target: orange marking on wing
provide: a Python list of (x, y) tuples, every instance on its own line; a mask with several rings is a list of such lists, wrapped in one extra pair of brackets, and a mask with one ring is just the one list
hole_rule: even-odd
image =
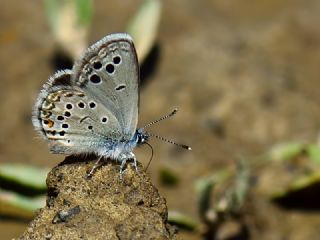
[(53, 127), (54, 123), (52, 120), (46, 120), (48, 121), (47, 124), (48, 127), (51, 128)]

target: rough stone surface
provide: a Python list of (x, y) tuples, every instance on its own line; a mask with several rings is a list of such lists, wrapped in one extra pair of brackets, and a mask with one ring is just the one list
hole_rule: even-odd
[(119, 164), (113, 162), (109, 162), (98, 168), (92, 177), (88, 180), (87, 175), (95, 161), (77, 161), (73, 158), (67, 158), (63, 163), (52, 169), (47, 178), (48, 194), (46, 206), (40, 210), (35, 218), (24, 233), (19, 239), (105, 239), (175, 239), (173, 228), (167, 224), (167, 211), (166, 202), (152, 183), (140, 165), (139, 170), (137, 174), (135, 168), (129, 163), (126, 170), (123, 175), (122, 181), (119, 176)]

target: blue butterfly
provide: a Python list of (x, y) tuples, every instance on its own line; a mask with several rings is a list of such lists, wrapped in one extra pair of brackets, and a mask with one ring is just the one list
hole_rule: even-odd
[[(120, 162), (120, 177), (128, 159), (132, 159), (137, 170), (137, 161), (133, 151), (137, 145), (147, 143), (151, 135), (190, 150), (190, 147), (176, 143), (148, 133), (143, 129), (175, 114), (177, 110), (141, 128), (137, 128), (139, 105), (139, 66), (135, 49), (132, 39), (128, 34), (116, 33), (107, 36), (91, 46), (74, 65), (72, 70), (59, 71), (50, 78), (41, 91), (38, 97), (34, 108), (32, 120), (35, 127), (49, 143), (51, 152), (69, 155), (74, 154), (93, 153), (99, 156), (96, 166), (102, 158), (109, 158)], [(89, 176), (93, 173), (95, 167), (89, 172)]]

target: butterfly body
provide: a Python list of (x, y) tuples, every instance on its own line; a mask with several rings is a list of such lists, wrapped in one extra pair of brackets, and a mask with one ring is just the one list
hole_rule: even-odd
[(148, 134), (139, 128), (135, 133), (132, 139), (128, 140), (124, 139), (117, 140), (109, 139), (105, 139), (105, 141), (100, 146), (96, 146), (95, 148), (96, 152), (97, 155), (106, 157), (120, 161), (123, 161), (124, 159), (133, 158), (133, 150), (137, 145), (142, 144), (146, 142), (148, 138)]
[(141, 129), (137, 129), (139, 101), (139, 69), (136, 52), (131, 37), (126, 34), (110, 34), (91, 46), (74, 65), (72, 70), (59, 71), (50, 78), (41, 91), (34, 107), (32, 120), (36, 129), (49, 143), (51, 152), (69, 155), (74, 154), (85, 154), (94, 153), (101, 157), (110, 158), (123, 163), (130, 158), (136, 159), (132, 151), (137, 145), (145, 142), (148, 138), (148, 134)]

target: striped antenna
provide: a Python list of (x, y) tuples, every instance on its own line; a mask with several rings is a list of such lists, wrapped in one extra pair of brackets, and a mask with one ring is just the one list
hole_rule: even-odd
[(156, 120), (149, 123), (140, 129), (144, 129), (149, 127), (150, 126), (159, 122), (175, 115), (178, 111), (178, 110), (176, 107), (172, 112)]
[(154, 137), (165, 142), (172, 144), (177, 146), (188, 150), (192, 150), (193, 149), (189, 146), (182, 144), (177, 143), (171, 140), (163, 138), (163, 137), (150, 133), (148, 133), (150, 137)]

